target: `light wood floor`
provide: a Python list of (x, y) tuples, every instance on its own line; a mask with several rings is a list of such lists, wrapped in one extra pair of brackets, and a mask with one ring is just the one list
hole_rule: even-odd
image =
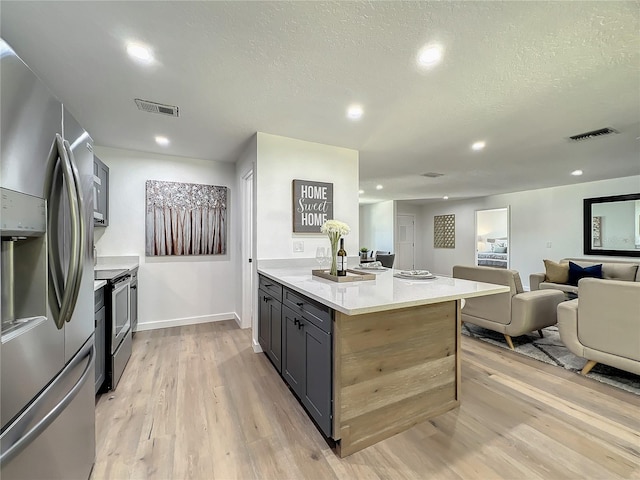
[(368, 479), (494, 479), (604, 479), (627, 478), (640, 479), (640, 399), (634, 395), (526, 357), (463, 336), (462, 406), (342, 460), (334, 454), (264, 355), (252, 353), (250, 330), (240, 330), (233, 321), (221, 322), (137, 333), (134, 339), (133, 355), (116, 391), (101, 395), (97, 404), (97, 456), (92, 479)]

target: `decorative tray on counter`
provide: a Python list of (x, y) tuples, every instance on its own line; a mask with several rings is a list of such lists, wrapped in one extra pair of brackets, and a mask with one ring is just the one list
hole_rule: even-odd
[(327, 279), (336, 282), (349, 282), (369, 280), (373, 280), (376, 278), (376, 274), (366, 273), (350, 269), (347, 269), (347, 276), (335, 276), (329, 274), (329, 269), (325, 270), (312, 270), (312, 275)]

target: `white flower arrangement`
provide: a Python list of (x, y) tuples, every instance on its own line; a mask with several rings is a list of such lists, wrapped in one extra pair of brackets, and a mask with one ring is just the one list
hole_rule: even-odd
[(337, 275), (337, 263), (336, 256), (338, 248), (338, 242), (341, 236), (346, 235), (350, 233), (350, 228), (346, 223), (336, 220), (327, 220), (321, 227), (321, 232), (327, 234), (331, 243), (332, 255), (332, 262), (330, 270), (330, 275)]
[(336, 220), (327, 220), (321, 227), (321, 232), (329, 235), (334, 234), (338, 234), (339, 236), (346, 235), (350, 233), (350, 227), (346, 223)]

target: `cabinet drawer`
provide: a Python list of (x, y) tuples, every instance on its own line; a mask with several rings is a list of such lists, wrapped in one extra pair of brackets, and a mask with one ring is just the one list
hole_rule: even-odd
[(260, 275), (259, 278), (259, 288), (270, 294), (274, 297), (277, 302), (282, 302), (282, 286), (276, 282), (267, 277)]
[(94, 312), (98, 312), (105, 304), (104, 295), (104, 287), (100, 288), (94, 292), (94, 303), (95, 305)]
[(283, 290), (283, 298), (282, 303), (292, 309), (293, 312), (300, 314), (308, 320), (327, 333), (332, 333), (332, 310), (328, 307), (307, 297), (297, 293), (285, 287)]

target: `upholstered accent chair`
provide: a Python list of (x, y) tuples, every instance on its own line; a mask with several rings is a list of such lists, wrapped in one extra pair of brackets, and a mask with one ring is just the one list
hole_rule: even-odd
[(395, 254), (379, 254), (375, 257), (377, 261), (381, 262), (382, 266), (388, 268), (392, 268), (393, 266), (394, 261), (395, 257)]
[(557, 319), (556, 312), (557, 307), (564, 299), (564, 294), (556, 290), (544, 290), (524, 292), (518, 271), (499, 268), (478, 266), (462, 266), (458, 265), (453, 267), (453, 277), (475, 281), (510, 286), (510, 291), (505, 293), (467, 299), (461, 313), (462, 321), (474, 324), (503, 334), (507, 343), (512, 350), (514, 349), (511, 337), (520, 335), (537, 330), (542, 337), (541, 329), (555, 324)]
[(588, 360), (581, 373), (585, 376), (598, 362), (640, 375), (640, 282), (635, 282), (606, 279), (584, 278), (578, 282), (578, 298), (558, 305), (558, 327), (561, 340), (572, 353)]

